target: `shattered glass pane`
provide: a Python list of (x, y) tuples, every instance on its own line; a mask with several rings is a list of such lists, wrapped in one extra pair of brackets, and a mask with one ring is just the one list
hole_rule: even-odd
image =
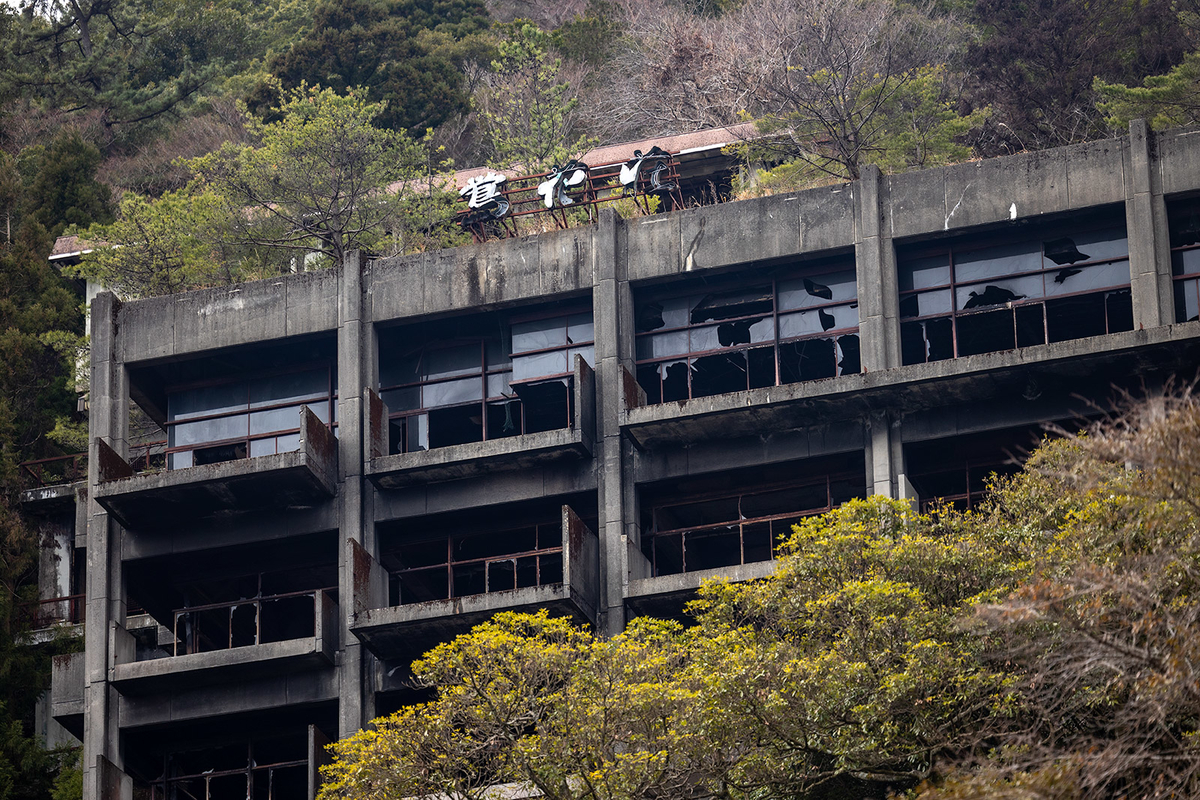
[(758, 314), (767, 314), (773, 311), (773, 298), (771, 286), (766, 286), (734, 292), (717, 293), (705, 295), (698, 300), (691, 310), (690, 319), (691, 324), (698, 324), (710, 321), (717, 321)]
[(695, 358), (692, 362), (692, 397), (701, 397), (746, 390), (748, 386), (748, 371), (745, 351), (736, 351)]
[(991, 282), (957, 287), (956, 292), (957, 307), (961, 310), (980, 309), (1024, 300), (1041, 298), (1044, 294), (1043, 275), (1033, 275), (1019, 278), (1002, 279)]
[(1046, 295), (1053, 296), (1127, 286), (1130, 282), (1129, 261), (1118, 261), (1089, 267), (1067, 267), (1046, 275)]
[(857, 299), (857, 286), (853, 270), (834, 273), (779, 281), (777, 287), (779, 311), (793, 310), (831, 302), (847, 302)]
[(969, 251), (956, 250), (954, 256), (954, 272), (956, 281), (963, 283), (1036, 270), (1042, 268), (1041, 257), (1042, 249), (1040, 241), (1015, 243)]
[(657, 365), (663, 374), (662, 387), (662, 402), (685, 400), (689, 398), (689, 383), (688, 379), (690, 371), (686, 361), (676, 361)]
[[(1086, 255), (1088, 261), (1093, 261), (1106, 259), (1127, 258), (1129, 253), (1127, 236), (1123, 228), (1116, 229), (1105, 229), (1075, 234), (1071, 234), (1070, 238), (1074, 243), (1077, 250)], [(1061, 265), (1050, 259), (1048, 252), (1045, 267), (1050, 268)]]
[(963, 357), (983, 353), (1015, 349), (1015, 329), (1013, 312), (1007, 308), (995, 311), (958, 317), (958, 356)]
[(1036, 345), (1045, 343), (1045, 332), (1043, 307), (1040, 303), (1014, 308), (1016, 325), (1017, 347), (1023, 347)]
[(857, 374), (861, 372), (860, 340), (857, 334), (847, 334), (837, 338), (836, 342), (838, 351), (837, 375)]
[(387, 359), (381, 358), (380, 369), (380, 386), (402, 385), (421, 381), (420, 368), (420, 354), (412, 354), (398, 359)]

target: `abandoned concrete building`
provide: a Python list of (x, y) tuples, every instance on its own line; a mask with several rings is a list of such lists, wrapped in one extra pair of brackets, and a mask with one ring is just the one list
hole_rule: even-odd
[[(295, 798), (313, 795), (323, 745), (414, 699), (408, 664), (416, 655), (502, 610), (548, 609), (612, 633), (638, 613), (675, 615), (700, 582), (714, 575), (746, 580), (770, 571), (774, 544), (795, 520), (866, 494), (976, 504), (990, 472), (1011, 470), (1047, 422), (1068, 422), (1106, 406), (1116, 387), (1135, 390), (1195, 376), (1200, 356), (1200, 137), (1195, 130), (1154, 134), (1138, 121), (1124, 138), (893, 176), (870, 169), (854, 183), (624, 220), (605, 210), (594, 225), (391, 259), (350, 258), (338, 269), (124, 304), (104, 293), (92, 303), (91, 441), (86, 480), (28, 491), (25, 508), (43, 519), (62, 556), (44, 570), (42, 594), (51, 617), (85, 622), (85, 651), (56, 661), (47, 716), (83, 742), (86, 798)], [(166, 433), (165, 461), (148, 465), (130, 439), (130, 406), (138, 406)]]

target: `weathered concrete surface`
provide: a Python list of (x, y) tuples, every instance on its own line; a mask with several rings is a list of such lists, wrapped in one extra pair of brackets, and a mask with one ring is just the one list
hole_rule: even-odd
[(303, 408), (300, 449), (291, 452), (120, 478), (99, 483), (93, 490), (95, 498), (127, 528), (152, 530), (172, 527), (181, 519), (189, 520), (214, 516), (222, 512), (242, 511), (259, 508), (305, 508), (322, 502), (337, 492), (337, 460), (336, 439), (309, 409)]
[(734, 582), (743, 582), (769, 576), (775, 571), (776, 565), (775, 561), (766, 561), (715, 569), (691, 572), (683, 574), (633, 579), (626, 584), (625, 602), (633, 617), (642, 615), (669, 618), (681, 618), (684, 605), (696, 596), (696, 592), (703, 583), (716, 580)]
[(121, 360), (126, 364), (182, 356), (216, 348), (262, 342), (335, 329), (337, 325), (337, 300), (339, 292), (339, 271), (327, 270), (259, 281), (232, 286), (123, 303), (118, 318)]
[(122, 730), (131, 730), (145, 727), (187, 723), (257, 712), (277, 712), (289, 709), (294, 711), (322, 704), (336, 703), (339, 694), (336, 674), (332, 667), (196, 687), (147, 696), (121, 695), (119, 699), (119, 723)]
[(75, 736), (82, 738), (85, 703), (84, 689), (85, 665), (83, 652), (54, 656), (52, 662), (51, 701), (51, 717)]
[(759, 389), (627, 410), (622, 428), (645, 448), (667, 443), (758, 434), (821, 423), (847, 416), (861, 416), (894, 408), (912, 410), (942, 406), (955, 402), (968, 404), (999, 395), (1021, 394), (1031, 367), (1060, 380), (1107, 371), (1115, 375), (1148, 370), (1188, 372), (1200, 363), (1200, 321), (1142, 331), (1113, 334), (897, 368), (890, 370)]
[(113, 667), (111, 682), (125, 695), (141, 695), (177, 691), (184, 688), (236, 681), (332, 666), (335, 662), (339, 638), (338, 606), (326, 592), (318, 592), (314, 597), (315, 632), (313, 636), (248, 646), (134, 662), (131, 651)]

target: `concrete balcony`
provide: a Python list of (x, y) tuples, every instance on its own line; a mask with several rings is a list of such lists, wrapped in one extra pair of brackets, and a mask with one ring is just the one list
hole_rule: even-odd
[[(682, 618), (685, 604), (696, 598), (698, 589), (705, 581), (718, 580), (733, 582), (743, 582), (765, 577), (774, 573), (777, 563), (772, 560), (727, 567), (654, 577), (631, 578), (625, 588), (625, 604), (630, 616), (650, 616), (662, 618)], [(641, 572), (648, 572), (648, 566), (645, 557), (638, 553), (632, 556), (642, 562)]]
[(596, 622), (599, 600), (599, 555), (597, 538), (569, 506), (562, 506), (562, 581), (540, 585), (389, 607), (372, 607), (372, 598), (382, 596), (388, 579), (384, 569), (360, 547), (356, 552), (355, 571), (355, 612), (351, 630), (379, 658), (415, 658), (434, 646), (464, 633), (502, 611), (533, 612), (546, 608), (553, 615), (570, 617), (578, 622), (592, 625)]
[[(124, 695), (142, 695), (172, 693), (198, 686), (246, 681), (333, 666), (338, 645), (338, 605), (327, 592), (317, 591), (310, 594), (313, 605), (313, 635), (254, 644), (136, 661), (136, 646), (132, 635), (123, 629), (113, 629), (117, 662), (111, 673), (111, 681)], [(252, 601), (241, 601), (230, 606), (249, 606)]]
[(593, 369), (578, 355), (575, 362), (571, 390), (573, 394), (572, 419), (569, 427), (407, 453), (388, 454), (388, 409), (376, 393), (369, 389), (365, 391), (365, 405), (369, 414), (366, 475), (379, 488), (394, 489), (417, 484), (461, 479), (498, 471), (520, 470), (565, 459), (591, 458), (595, 436), (595, 378)]
[(295, 451), (146, 474), (136, 474), (127, 462), (102, 440), (96, 440), (99, 480), (93, 491), (97, 501), (128, 529), (146, 528), (255, 509), (311, 507), (337, 493), (337, 442), (333, 433), (306, 406), (301, 412), (300, 445)]

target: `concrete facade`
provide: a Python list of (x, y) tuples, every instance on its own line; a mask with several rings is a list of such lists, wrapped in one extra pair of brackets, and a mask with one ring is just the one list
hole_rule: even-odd
[[(237, 759), (221, 750), (229, 740), (245, 741), (253, 764), (283, 735), (277, 786), (303, 772), (311, 793), (321, 742), (349, 734), (416, 696), (407, 663), (431, 646), (502, 610), (548, 608), (612, 634), (636, 613), (676, 614), (704, 577), (749, 579), (769, 573), (772, 528), (851, 496), (875, 493), (922, 501), (937, 494), (972, 503), (979, 472), (1030, 446), (1030, 431), (1107, 407), (1115, 387), (1152, 390), (1174, 376), (1193, 379), (1200, 361), (1200, 321), (1177, 320), (1177, 293), (1190, 287), (1172, 274), (1172, 219), (1183, 217), (1200, 193), (1200, 139), (1190, 131), (1155, 134), (1136, 122), (1126, 138), (893, 176), (870, 169), (855, 183), (627, 220), (605, 211), (594, 226), (372, 262), (355, 255), (337, 270), (126, 303), (101, 294), (92, 305), (91, 451), (75, 546), (86, 551), (86, 652), (56, 664), (51, 714), (83, 738), (86, 799), (130, 797), (135, 784), (165, 790), (209, 762), (233, 789), (210, 785), (211, 796), (244, 796)], [(423, 359), (439, 344), (408, 344), (471, 327), (511, 329), (567, 308), (594, 327), (591, 349), (559, 377), (569, 415), (562, 425), (479, 441), (405, 447), (394, 443), (430, 420), (396, 416), (381, 376), (414, 352)], [(1014, 321), (1018, 346), (968, 353), (967, 330), (983, 316), (958, 317), (954, 357), (911, 364), (912, 337), (923, 329), (929, 354), (937, 343), (902, 307), (919, 251), (944, 247), (961, 254), (959, 283), (975, 242), (1033, 241), (1047, 254), (1079, 219), (1125, 230), (1129, 281), (1101, 298), (1106, 333), (1067, 327), (1054, 334), (1055, 299), (1030, 306), (1028, 294), (990, 308)], [(696, 311), (712, 297), (738, 304), (737, 287), (794, 282), (852, 268), (854, 328), (832, 354), (857, 346), (857, 369), (845, 357), (827, 378), (786, 380), (780, 321), (759, 355), (736, 356), (746, 365), (773, 346), (775, 379), (732, 392), (703, 389), (704, 355), (688, 360), (687, 398), (667, 399), (674, 360), (650, 365), (640, 343), (652, 350), (644, 310), (669, 306), (676, 288), (704, 296), (685, 323), (695, 337), (734, 312), (700, 319)], [(329, 365), (334, 432), (306, 406), (293, 451), (135, 475), (128, 409), (135, 403), (163, 426), (189, 379), (262, 373), (305, 358)], [(477, 559), (484, 591), (457, 590), (477, 573), (456, 572), (460, 551), (504, 541), (518, 522), (535, 547), (496, 544)], [(450, 553), (430, 583), (411, 547), (430, 541)], [(1043, 319), (1042, 341), (1023, 344), (1021, 299)], [(1048, 294), (1074, 276), (1077, 260), (1043, 270)], [(228, 634), (228, 646), (185, 644), (210, 623)], [(485, 427), (512, 413), (511, 401), (479, 406)], [(448, 596), (408, 603), (405, 592), (419, 591), (444, 579)], [(533, 563), (536, 585), (493, 588)], [(733, 518), (705, 506), (715, 496), (740, 504)], [(751, 536), (767, 536), (767, 558), (756, 557)], [(721, 328), (723, 349), (750, 346)], [(286, 571), (287, 592), (264, 588)], [(287, 624), (270, 619), (287, 602)], [(827, 297), (810, 282), (807, 299)]]

